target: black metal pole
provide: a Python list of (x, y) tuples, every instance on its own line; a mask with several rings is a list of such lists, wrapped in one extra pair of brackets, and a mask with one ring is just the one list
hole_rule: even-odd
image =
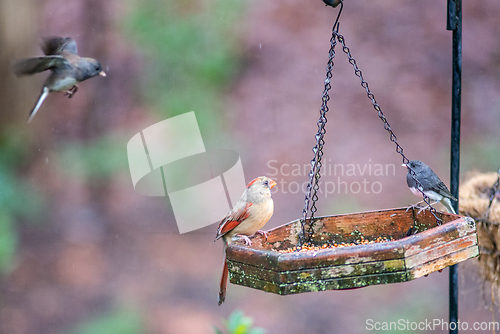
[[(447, 29), (452, 31), (453, 46), (452, 47), (452, 89), (451, 136), (450, 179), (450, 191), (458, 200), (460, 159), (460, 134), (461, 112), (461, 81), (462, 59), (462, 0), (448, 0), (448, 10)], [(449, 270), (449, 333), (452, 334), (458, 333), (458, 265), (452, 265)], [(453, 204), (457, 213), (458, 211), (458, 201)]]

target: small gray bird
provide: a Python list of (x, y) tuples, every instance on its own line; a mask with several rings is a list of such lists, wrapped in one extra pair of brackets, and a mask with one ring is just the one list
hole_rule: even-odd
[(458, 201), (451, 193), (446, 186), (433, 171), (429, 166), (422, 162), (417, 160), (413, 160), (401, 166), (408, 168), (407, 180), (407, 184), (414, 195), (421, 197), (423, 196), (417, 188), (417, 184), (410, 172), (410, 167), (415, 173), (417, 179), (422, 187), (423, 193), (431, 199), (435, 201), (435, 203), (440, 202), (445, 206), (448, 212), (456, 214), (450, 200)]
[(13, 71), (17, 76), (28, 75), (49, 70), (51, 73), (45, 82), (41, 93), (35, 105), (29, 114), (28, 123), (30, 122), (50, 92), (63, 92), (70, 98), (75, 94), (78, 88), (78, 83), (98, 75), (105, 77), (106, 75), (102, 68), (101, 64), (96, 60), (91, 58), (85, 58), (78, 55), (76, 41), (69, 37), (51, 37), (43, 40), (42, 48), (45, 56), (41, 57), (29, 58), (21, 60), (14, 64)]

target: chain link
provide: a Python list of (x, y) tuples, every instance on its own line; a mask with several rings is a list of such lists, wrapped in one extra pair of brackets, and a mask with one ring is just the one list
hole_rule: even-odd
[[(390, 139), (396, 146), (396, 152), (401, 155), (404, 164), (408, 164), (409, 160), (403, 153), (403, 149), (397, 141), (397, 137), (393, 132), (379, 105), (376, 101), (374, 94), (370, 91), (368, 84), (364, 79), (362, 73), (351, 54), (350, 49), (346, 46), (344, 37), (338, 32), (340, 14), (343, 8), (343, 3), (341, 3), (341, 7), (332, 30), (332, 36), (330, 40), (329, 60), (327, 64), (326, 73), (325, 86), (322, 97), (322, 104), (320, 110), (320, 117), (317, 124), (318, 128), (317, 134), (315, 135), (316, 143), (312, 150), (314, 154), (311, 164), (311, 169), (309, 173), (309, 178), (301, 222), (301, 228), (297, 248), (298, 250), (306, 243), (310, 244), (314, 233), (314, 226), (315, 220), (314, 215), (317, 211), (316, 203), (318, 199), (319, 181), (321, 177), (320, 171), (322, 166), (323, 148), (325, 143), (324, 138), (326, 131), (325, 127), (327, 122), (326, 114), (329, 110), (327, 103), (330, 99), (329, 92), (331, 88), (332, 69), (334, 65), (333, 60), (335, 56), (335, 48), (337, 41), (341, 43), (343, 52), (347, 55), (350, 64), (353, 66), (355, 75), (361, 80), (361, 86), (366, 90), (367, 96), (371, 101), (374, 108), (377, 112), (380, 119), (384, 124), (384, 129), (390, 134)], [(422, 193), (424, 200), (439, 226), (443, 221), (437, 216), (436, 208), (432, 207), (430, 199), (423, 191), (423, 187), (416, 177), (415, 171), (410, 167), (408, 167), (410, 174), (415, 180), (417, 185), (417, 189)], [(310, 210), (309, 226), (306, 234), (306, 226), (308, 211)]]
[[(349, 48), (346, 46), (345, 39), (342, 35), (337, 32), (337, 37), (338, 41), (342, 44), (342, 50), (347, 56), (350, 64), (353, 66), (355, 75), (361, 80), (361, 86), (366, 90), (367, 96), (371, 101), (374, 108), (378, 113), (378, 116), (384, 124), (384, 128), (390, 135), (390, 139), (396, 146), (396, 152), (402, 156), (402, 160), (404, 164), (408, 164), (409, 160), (403, 153), (403, 148), (398, 144), (396, 135), (393, 132), (378, 103), (376, 102), (374, 94), (369, 90), (368, 83), (364, 79), (361, 71), (358, 67), (355, 60), (352, 56)], [(441, 225), (442, 221), (437, 215), (436, 209), (430, 204), (431, 200), (423, 191), (423, 187), (416, 177), (415, 171), (411, 167), (407, 166), (410, 172), (410, 174), (416, 182), (417, 188), (421, 193), (424, 201), (428, 206), (431, 213), (434, 217), (438, 225)]]
[(318, 200), (319, 180), (321, 176), (320, 171), (322, 165), (322, 161), (324, 141), (324, 136), (326, 132), (325, 126), (327, 122), (326, 114), (329, 110), (327, 103), (330, 99), (329, 94), (331, 87), (332, 70), (334, 65), (333, 60), (335, 56), (335, 47), (337, 44), (336, 35), (338, 27), (337, 23), (334, 24), (330, 41), (329, 59), (327, 65), (325, 84), (322, 99), (322, 104), (320, 110), (320, 117), (317, 124), (318, 128), (317, 134), (315, 135), (316, 143), (312, 150), (315, 155), (311, 161), (311, 169), (309, 173), (309, 179), (303, 212), (303, 216), (301, 220), (301, 230), (299, 233), (299, 239), (298, 248), (302, 247), (305, 241), (306, 233), (306, 228), (305, 228), (310, 201), (311, 200), (310, 210), (311, 214), (309, 220), (309, 227), (307, 231), (307, 243), (310, 244), (312, 236), (314, 232), (313, 227), (315, 219), (313, 215), (317, 212), (316, 201)]

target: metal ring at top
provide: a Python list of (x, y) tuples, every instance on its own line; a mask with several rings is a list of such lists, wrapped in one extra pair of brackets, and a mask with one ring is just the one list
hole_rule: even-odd
[(333, 7), (336, 7), (344, 1), (342, 0), (323, 0), (325, 4)]

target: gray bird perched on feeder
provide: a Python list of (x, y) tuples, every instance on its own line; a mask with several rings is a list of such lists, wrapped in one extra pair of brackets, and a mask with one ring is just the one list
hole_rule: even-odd
[(449, 213), (457, 214), (451, 203), (451, 200), (457, 200), (451, 193), (446, 186), (441, 180), (433, 171), (429, 166), (422, 162), (417, 160), (408, 161), (408, 164), (401, 164), (408, 169), (407, 178), (407, 184), (414, 195), (422, 197), (421, 192), (417, 189), (417, 184), (414, 178), (411, 174), (410, 167), (415, 173), (415, 177), (418, 181), (420, 183), (422, 192), (432, 200), (436, 203), (441, 202), (446, 208)]
[(44, 40), (42, 47), (45, 56), (41, 57), (29, 58), (21, 60), (14, 64), (13, 70), (16, 75), (30, 75), (48, 70), (52, 71), (43, 86), (42, 91), (35, 105), (29, 114), (28, 123), (30, 122), (50, 92), (64, 92), (70, 99), (78, 88), (78, 83), (98, 75), (106, 76), (100, 63), (96, 59), (80, 57), (77, 52), (77, 44), (72, 38), (68, 37), (64, 38), (60, 37), (52, 37)]

